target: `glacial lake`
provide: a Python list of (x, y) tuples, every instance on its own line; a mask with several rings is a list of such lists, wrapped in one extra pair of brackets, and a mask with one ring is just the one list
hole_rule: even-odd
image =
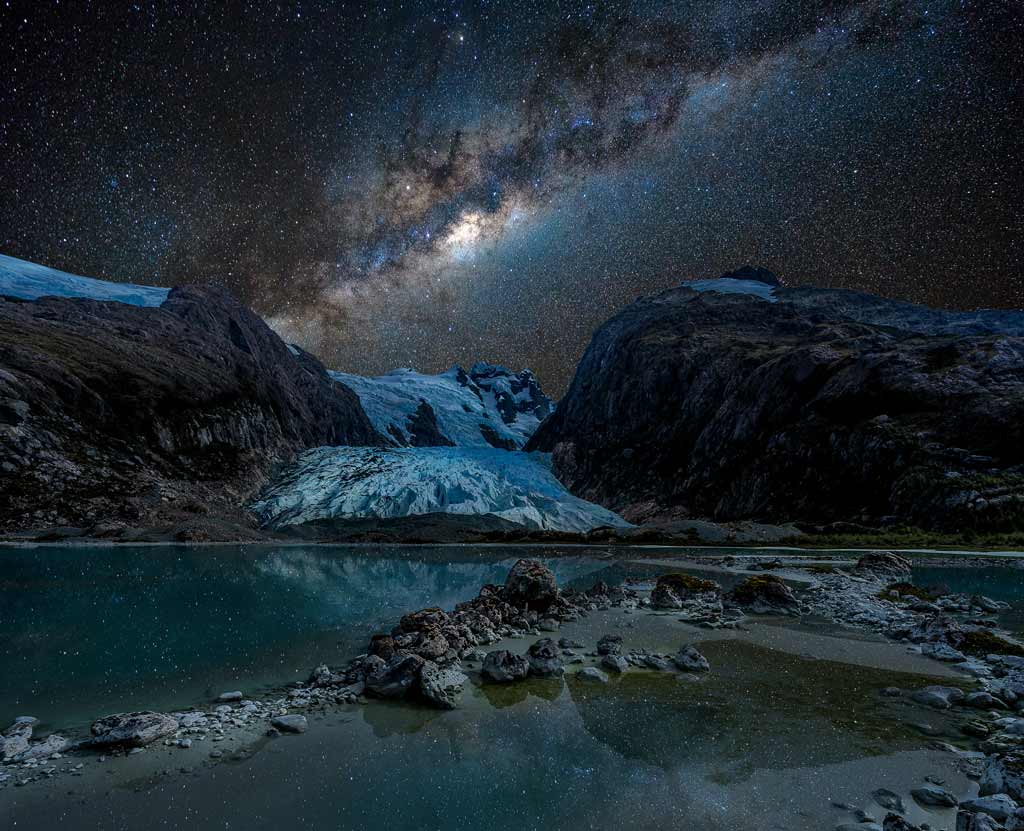
[[(310, 731), (302, 736), (223, 743), (224, 759), (211, 762), (205, 742), (187, 750), (157, 746), (138, 756), (87, 762), (84, 779), (70, 779), (53, 792), (36, 786), (0, 791), (13, 827), (149, 828), (158, 817), (193, 827), (392, 829), (477, 827), (488, 829), (619, 827), (820, 830), (848, 818), (831, 805), (835, 800), (871, 809), (870, 792), (879, 785), (904, 791), (927, 775), (940, 776), (957, 788), (971, 788), (944, 755), (928, 749), (933, 740), (964, 742), (955, 724), (941, 713), (878, 694), (886, 686), (923, 687), (941, 667), (918, 656), (899, 672), (883, 662), (842, 663), (809, 655), (830, 639), (788, 622), (757, 642), (712, 634), (699, 644), (714, 670), (696, 681), (671, 673), (631, 672), (599, 686), (574, 678), (526, 681), (509, 687), (469, 683), (459, 710), (446, 712), (386, 701), (310, 713)], [(79, 736), (95, 716), (137, 708), (168, 710), (203, 705), (225, 689), (254, 695), (306, 677), (317, 663), (341, 663), (364, 650), (371, 634), (390, 628), (405, 611), (432, 605), (448, 608), (475, 595), (484, 582), (501, 582), (521, 555), (545, 560), (565, 587), (657, 575), (672, 567), (628, 560), (665, 558), (668, 550), (558, 547), (356, 547), (254, 546), (78, 546), (0, 547), (0, 723), (26, 713), (41, 718), (40, 733), (58, 729)], [(683, 636), (673, 615), (621, 615), (565, 625), (561, 633), (593, 643), (606, 627), (618, 626), (631, 646), (669, 652)], [(921, 570), (918, 579), (1006, 599), (1024, 590), (1016, 568)], [(783, 556), (795, 552), (705, 549), (693, 554)], [(948, 820), (913, 807), (910, 817), (942, 827)], [(852, 650), (888, 650), (887, 644), (854, 642)]]

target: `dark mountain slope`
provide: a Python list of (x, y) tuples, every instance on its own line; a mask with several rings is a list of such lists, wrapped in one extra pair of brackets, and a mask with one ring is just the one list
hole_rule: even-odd
[[(603, 325), (593, 337), (565, 398), (526, 448), (553, 452), (556, 475), (577, 495), (604, 505), (633, 520), (703, 517), (717, 520), (902, 522), (942, 530), (1022, 528), (1024, 519), (1024, 315), (1013, 313), (949, 313), (852, 292), (774, 288), (768, 296), (744, 275), (755, 293), (725, 293), (681, 287), (635, 303)], [(735, 291), (736, 281), (710, 281)]]
[(226, 512), (244, 522), (241, 503), (264, 482), (271, 467), (301, 449), (328, 444), (382, 444), (353, 391), (331, 379), (316, 358), (285, 345), (263, 320), (222, 291), (211, 288), (177, 288), (158, 309), (81, 299), (47, 298), (32, 302), (0, 298), (0, 529), (120, 522), (131, 524), (178, 523), (187, 538), (189, 518)]

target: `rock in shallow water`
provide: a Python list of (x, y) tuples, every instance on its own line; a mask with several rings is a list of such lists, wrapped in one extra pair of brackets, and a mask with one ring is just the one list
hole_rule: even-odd
[(710, 671), (710, 665), (707, 659), (693, 645), (684, 645), (674, 659), (674, 662), (679, 669), (688, 672), (706, 672)]
[(531, 645), (527, 652), (527, 658), (531, 674), (540, 677), (549, 677), (563, 674), (564, 668), (560, 650), (554, 640), (550, 638), (543, 638)]
[(964, 692), (958, 688), (936, 685), (932, 685), (916, 691), (911, 694), (911, 698), (917, 703), (941, 709), (948, 709), (964, 700)]
[(597, 645), (597, 652), (601, 655), (618, 655), (621, 651), (621, 647), (623, 639), (622, 635), (610, 634), (606, 634), (599, 639)]
[(179, 726), (177, 720), (165, 714), (148, 711), (139, 711), (108, 716), (93, 723), (91, 727), (92, 739), (88, 742), (93, 746), (117, 746), (142, 747), (177, 730)]
[(609, 683), (609, 679), (608, 675), (595, 667), (587, 667), (580, 670), (576, 673), (576, 677), (581, 680), (605, 684)]
[(957, 798), (952, 794), (939, 786), (927, 784), (912, 790), (911, 794), (916, 801), (925, 806), (946, 807), (955, 807), (958, 803)]
[(426, 661), (423, 666), (420, 673), (420, 692), (429, 702), (443, 709), (454, 709), (458, 705), (459, 697), (468, 678), (456, 667), (441, 667), (430, 661)]
[(283, 733), (288, 733), (297, 734), (306, 732), (308, 725), (306, 717), (298, 714), (288, 714), (272, 718), (271, 725)]
[(620, 674), (626, 672), (629, 666), (628, 661), (623, 657), (616, 655), (605, 655), (601, 662), (601, 666), (613, 672)]
[(481, 673), (484, 680), (496, 683), (507, 683), (525, 678), (529, 672), (530, 665), (526, 658), (506, 650), (495, 650), (486, 655)]
[(386, 663), (377, 656), (371, 656), (363, 663), (370, 666), (365, 679), (365, 688), (367, 693), (380, 698), (395, 698), (404, 696), (418, 683), (420, 672), (425, 660), (417, 654), (394, 655), (391, 661)]
[(516, 606), (538, 611), (546, 611), (558, 596), (557, 581), (552, 571), (540, 561), (528, 559), (521, 559), (512, 568), (507, 576), (504, 591), (507, 601)]

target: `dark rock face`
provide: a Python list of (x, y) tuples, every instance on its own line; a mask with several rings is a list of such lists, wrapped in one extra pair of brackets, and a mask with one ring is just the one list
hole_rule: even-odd
[[(636, 302), (597, 330), (566, 396), (525, 448), (553, 452), (554, 472), (575, 495), (607, 506), (634, 522), (695, 517), (724, 521), (903, 523), (940, 530), (1024, 528), (1024, 313), (948, 313), (848, 291), (774, 288), (773, 302), (750, 294), (727, 294), (682, 287)], [(765, 276), (746, 272), (735, 276), (771, 284)]]
[(454, 446), (456, 444), (442, 433), (437, 422), (435, 413), (431, 405), (426, 400), (421, 399), (418, 407), (414, 414), (407, 419), (407, 428), (410, 437), (409, 444), (416, 447)]
[(301, 449), (326, 444), (383, 444), (352, 391), (331, 379), (315, 357), (286, 346), (262, 319), (217, 288), (175, 288), (160, 308), (145, 308), (110, 302), (52, 298), (31, 302), (0, 300), (0, 529), (66, 525), (87, 527), (100, 523), (152, 524), (163, 521), (183, 523), (213, 512), (234, 511), (264, 482), (271, 466)]

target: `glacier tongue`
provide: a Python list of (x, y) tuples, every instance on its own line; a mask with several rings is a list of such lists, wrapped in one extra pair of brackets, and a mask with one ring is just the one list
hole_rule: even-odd
[(86, 298), (104, 301), (115, 301), (138, 306), (160, 306), (167, 298), (170, 289), (125, 283), (117, 283), (79, 276), (6, 255), (0, 254), (0, 294), (31, 300), (46, 296)]
[(530, 528), (583, 533), (601, 526), (624, 527), (630, 525), (613, 512), (569, 494), (551, 473), (548, 455), (489, 448), (431, 447), (408, 448), (322, 447), (304, 452), (251, 507), (265, 525), (278, 528), (317, 520), (356, 518), (388, 518), (436, 513), (493, 515)]

